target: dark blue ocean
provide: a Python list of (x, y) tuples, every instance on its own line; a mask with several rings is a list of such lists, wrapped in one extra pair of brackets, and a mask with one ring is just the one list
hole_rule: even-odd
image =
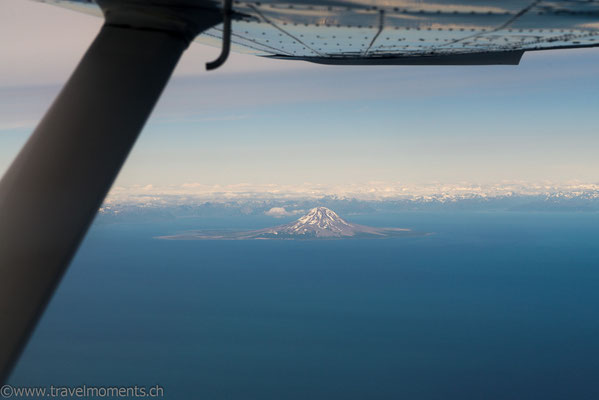
[(376, 226), (409, 227), (432, 235), (374, 240), (282, 241), (178, 241), (154, 239), (159, 235), (200, 228), (257, 228), (282, 223), (269, 218), (194, 219), (142, 224), (95, 223), (58, 290), (10, 380), (13, 385), (161, 385), (168, 399), (252, 400), (317, 399), (511, 399), (599, 399), (599, 214), (587, 213), (414, 213), (346, 217), (352, 222)]

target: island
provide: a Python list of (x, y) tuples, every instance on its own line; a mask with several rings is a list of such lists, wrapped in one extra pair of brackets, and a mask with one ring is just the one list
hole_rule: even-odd
[(347, 222), (327, 207), (317, 207), (312, 209), (305, 215), (293, 222), (286, 224), (263, 229), (242, 231), (204, 230), (190, 231), (174, 235), (157, 237), (161, 239), (180, 240), (232, 240), (269, 239), (327, 239), (360, 238), (378, 238), (419, 235), (407, 228), (381, 228), (355, 224)]

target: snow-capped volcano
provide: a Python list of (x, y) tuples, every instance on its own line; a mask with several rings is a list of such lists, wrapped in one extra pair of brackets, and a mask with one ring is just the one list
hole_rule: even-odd
[(353, 225), (347, 222), (340, 217), (333, 211), (325, 207), (317, 207), (310, 210), (308, 213), (292, 223), (271, 228), (269, 230), (280, 233), (306, 235), (314, 235), (318, 237), (329, 236), (353, 236)]
[(333, 211), (325, 207), (317, 207), (312, 209), (305, 215), (293, 222), (287, 224), (245, 233), (248, 238), (258, 238), (263, 239), (272, 238), (291, 239), (296, 238), (300, 239), (304, 238), (340, 238), (363, 237), (377, 237), (396, 236), (410, 231), (409, 229), (393, 228), (378, 228), (349, 223), (340, 217)]
[(413, 235), (409, 229), (395, 228), (377, 228), (349, 223), (340, 217), (333, 211), (325, 207), (317, 207), (312, 209), (305, 215), (293, 222), (283, 225), (258, 230), (233, 232), (229, 231), (196, 231), (173, 236), (164, 236), (163, 239), (226, 239), (231, 240), (254, 239), (325, 239), (363, 237), (383, 237)]

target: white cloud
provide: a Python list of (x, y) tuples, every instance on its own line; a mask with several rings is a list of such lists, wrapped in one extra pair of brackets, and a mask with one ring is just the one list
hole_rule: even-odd
[(294, 215), (298, 214), (303, 213), (304, 210), (296, 210), (288, 211), (283, 207), (272, 207), (271, 209), (265, 212), (265, 215), (273, 216), (274, 217), (279, 218), (281, 217)]
[[(599, 193), (599, 183), (573, 181), (569, 182), (539, 182), (503, 181), (495, 184), (481, 185), (467, 182), (449, 183), (410, 184), (397, 182), (368, 182), (360, 184), (328, 185), (307, 183), (295, 185), (257, 184), (243, 183), (231, 185), (211, 185), (199, 183), (191, 183), (170, 186), (138, 185), (127, 187), (115, 185), (110, 192), (106, 203), (117, 202), (151, 203), (172, 202), (184, 204), (192, 201), (299, 200), (311, 200), (329, 196), (340, 198), (371, 201), (382, 200), (437, 200), (446, 201), (454, 199), (481, 198), (490, 198), (499, 196), (556, 194), (561, 193), (581, 193), (588, 192)], [(303, 212), (303, 210), (290, 210), (280, 207), (274, 207), (264, 213), (269, 216), (280, 217), (295, 215)]]

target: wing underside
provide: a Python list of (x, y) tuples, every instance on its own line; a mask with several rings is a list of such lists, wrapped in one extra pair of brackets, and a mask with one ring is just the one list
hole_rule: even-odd
[[(429, 64), (517, 64), (523, 51), (567, 48), (591, 47), (599, 45), (599, 0), (584, 1), (578, 0), (533, 1), (527, 0), (444, 0), (428, 1), (406, 0), (334, 0), (322, 1), (304, 0), (284, 1), (267, 0), (258, 2), (233, 1), (234, 18), (232, 40), (232, 50), (262, 56), (310, 61), (327, 64), (395, 65), (400, 64), (416, 65)], [(92, 14), (101, 14), (93, 0), (45, 0), (44, 2), (56, 4)], [(199, 42), (220, 47), (222, 29), (218, 25), (195, 38)]]

